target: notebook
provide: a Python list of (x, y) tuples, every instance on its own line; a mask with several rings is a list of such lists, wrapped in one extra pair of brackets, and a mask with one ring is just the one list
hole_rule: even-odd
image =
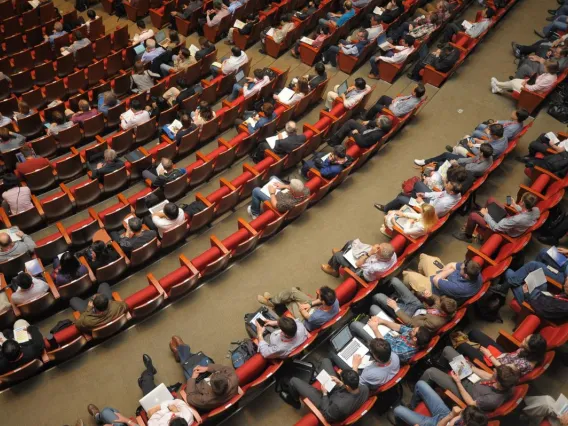
[(459, 355), (450, 361), (450, 366), (456, 375), (462, 380), (473, 374), (471, 367), (463, 355)]
[(27, 330), (27, 327), (22, 327), (14, 329), (14, 340), (21, 344), (24, 343), (28, 342), (30, 340), (30, 336)]
[(388, 41), (382, 42), (384, 43), (379, 44), (379, 48), (384, 51), (390, 50), (392, 49), (392, 45)]
[(378, 7), (378, 6), (374, 8), (373, 13), (377, 15), (382, 15), (384, 11), (384, 9), (380, 7)]
[(295, 92), (289, 88), (286, 87), (281, 90), (282, 91), (278, 94), (278, 98), (282, 101), (286, 101), (290, 99), (294, 96)]
[(462, 23), (463, 28), (467, 31), (468, 30), (473, 26), (473, 24), (466, 20), (465, 19)]
[(549, 132), (544, 135), (549, 139), (550, 143), (555, 145), (559, 144), (560, 141), (556, 134), (553, 132)]
[(336, 384), (335, 382), (331, 380), (331, 376), (329, 374), (326, 370), (322, 369), (318, 375), (317, 374), (316, 379), (322, 386), (322, 388), (324, 388), (329, 392), (334, 388)]
[(525, 281), (528, 287), (530, 294), (536, 288), (546, 283), (547, 281), (546, 276), (543, 269), (539, 267), (539, 269), (533, 271), (526, 276)]
[[(383, 337), (390, 333), (390, 334), (394, 336), (398, 335), (398, 333), (388, 327), (384, 325), (379, 325), (378, 329), (380, 333)], [(378, 315), (375, 315), (378, 317), (390, 322), (395, 322), (390, 316), (383, 311), (381, 310)], [(367, 323), (364, 327), (364, 329), (372, 338), (376, 337), (370, 326)]]
[(274, 28), (270, 28), (270, 29), (266, 34), (266, 36), (268, 36), (272, 37), (274, 34), (275, 30)]
[(340, 96), (347, 92), (348, 86), (347, 80), (345, 80), (339, 87), (337, 92), (339, 96)]
[(489, 214), (494, 221), (498, 223), (499, 222), (508, 215), (505, 209), (495, 203), (491, 203), (487, 206), (488, 212)]
[(284, 131), (272, 137), (266, 138), (266, 141), (269, 145), (271, 149), (274, 149), (275, 145), (279, 135), (282, 135), (282, 139), (287, 138), (288, 136), (287, 132)]
[(195, 57), (195, 55), (199, 50), (200, 49), (196, 46), (192, 44), (189, 48), (190, 54)]
[(558, 417), (559, 416), (560, 416), (567, 413), (568, 411), (568, 398), (567, 398), (562, 394), (561, 393), (558, 399), (555, 403), (553, 407), (554, 410)]
[[(268, 189), (268, 186), (273, 183), (276, 182), (283, 184), (283, 182), (278, 178), (274, 176), (269, 180), (269, 182), (264, 185), (261, 190), (266, 196), (270, 196)], [(280, 192), (281, 191), (280, 189), (276, 189), (276, 193)], [(289, 190), (285, 189), (282, 191), (286, 192)]]
[(154, 37), (157, 44), (159, 44), (165, 40), (166, 39), (166, 35), (164, 31), (162, 30), (158, 32), (157, 32)]
[(235, 79), (237, 84), (240, 84), (245, 78), (245, 74), (243, 70), (241, 70), (236, 74)]
[(163, 402), (172, 401), (174, 400), (174, 398), (164, 383), (162, 383), (141, 399), (139, 401), (140, 404), (146, 412), (155, 407), (162, 404)]
[(246, 24), (238, 19), (234, 21), (233, 27), (238, 29), (242, 29)]
[(313, 39), (307, 37), (303, 37), (299, 40), (302, 42), (309, 45), (312, 45), (314, 41)]
[(25, 262), (25, 269), (30, 275), (35, 276), (41, 275), (43, 272), (43, 268), (41, 264), (38, 259), (32, 259), (32, 260)]
[(568, 260), (568, 258), (559, 252), (556, 246), (552, 246), (547, 252), (547, 253), (555, 262), (559, 267), (563, 267), (566, 263)]

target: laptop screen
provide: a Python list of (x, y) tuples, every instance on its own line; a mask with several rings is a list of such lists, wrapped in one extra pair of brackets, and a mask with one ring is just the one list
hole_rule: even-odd
[(166, 35), (164, 31), (162, 30), (155, 34), (155, 40), (157, 44), (161, 43), (166, 37)]
[(26, 160), (24, 156), (21, 152), (19, 152), (15, 154), (17, 161), (21, 163), (25, 162)]
[(345, 80), (339, 87), (337, 92), (340, 96), (347, 91), (348, 87), (347, 80)]
[(143, 54), (145, 50), (145, 46), (143, 44), (139, 44), (133, 48), (135, 49), (134, 50), (137, 55), (139, 55)]
[(244, 70), (243, 72), (242, 70), (237, 73), (235, 78), (237, 82), (239, 82), (245, 77), (244, 72)]
[(338, 352), (352, 339), (352, 335), (350, 331), (348, 326), (345, 326), (338, 334), (331, 339), (332, 346), (333, 346), (336, 352)]

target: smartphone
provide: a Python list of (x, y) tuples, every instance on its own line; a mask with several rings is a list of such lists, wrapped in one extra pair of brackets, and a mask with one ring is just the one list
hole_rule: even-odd
[(433, 262), (435, 266), (441, 269), (445, 268), (444, 267), (444, 266), (440, 261), (436, 260)]
[(506, 203), (509, 207), (512, 203), (512, 198), (511, 196), (507, 196), (506, 199)]
[(262, 318), (260, 318), (257, 320), (260, 325), (260, 326), (264, 327), (266, 323), (265, 322)]

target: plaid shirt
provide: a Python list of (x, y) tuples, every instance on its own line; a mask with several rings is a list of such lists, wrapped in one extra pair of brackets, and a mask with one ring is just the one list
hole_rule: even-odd
[(407, 326), (401, 326), (400, 330), (398, 335), (393, 336), (392, 333), (388, 333), (384, 338), (388, 341), (391, 346), (391, 350), (398, 355), (401, 362), (406, 363), (415, 355), (418, 350), (418, 348), (413, 344), (411, 334), (412, 328)]

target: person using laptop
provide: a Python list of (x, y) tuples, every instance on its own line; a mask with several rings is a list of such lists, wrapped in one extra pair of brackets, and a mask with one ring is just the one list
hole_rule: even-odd
[(305, 77), (300, 77), (294, 85), (293, 89), (284, 88), (280, 93), (273, 95), (273, 99), (278, 102), (284, 105), (291, 106), (295, 105), (309, 93), (310, 89), (308, 79), (304, 76)]
[(139, 19), (136, 21), (136, 25), (140, 32), (140, 33), (135, 34), (131, 41), (133, 45), (137, 45), (137, 44), (145, 42), (148, 39), (152, 38), (154, 35), (154, 31), (150, 28), (147, 29), (145, 23), (143, 19)]
[(110, 234), (114, 241), (115, 240), (128, 257), (129, 257), (133, 250), (140, 248), (152, 240), (157, 236), (157, 231), (151, 230), (143, 229), (143, 223), (141, 219), (137, 217), (133, 217), (128, 220), (125, 232), (113, 231)]
[[(0, 375), (8, 373), (36, 359), (40, 359), (44, 349), (44, 339), (38, 327), (30, 325), (26, 320), (20, 319), (14, 323), (13, 331), (9, 329), (0, 334), (0, 343), (1, 347), (0, 356)], [(27, 331), (29, 340), (21, 343), (17, 342), (14, 335), (19, 328)]]
[(324, 370), (328, 373), (335, 385), (329, 393), (324, 385), (320, 391), (303, 380), (295, 377), (291, 377), (290, 384), (291, 392), (296, 400), (295, 409), (301, 409), (300, 397), (307, 398), (320, 410), (324, 418), (330, 423), (337, 423), (343, 421), (357, 410), (369, 398), (369, 390), (367, 386), (360, 384), (359, 376), (356, 371), (349, 369), (343, 370), (340, 376), (334, 369), (331, 360), (325, 358), (321, 364), (321, 370)]
[(185, 221), (185, 215), (183, 210), (179, 208), (174, 202), (167, 202), (164, 206), (162, 211), (155, 212), (150, 215), (145, 217), (144, 220), (145, 224), (151, 229), (159, 231), (158, 232), (161, 239), (164, 233), (165, 232), (176, 227)]
[(307, 330), (310, 331), (317, 329), (333, 318), (339, 311), (339, 303), (335, 291), (325, 285), (316, 291), (316, 298), (312, 298), (295, 286), (289, 290), (285, 290), (274, 296), (267, 292), (262, 295), (257, 295), (257, 301), (263, 305), (273, 308), (276, 305), (286, 305), (286, 307), (298, 320), (302, 321)]
[(334, 90), (327, 92), (325, 107), (327, 111), (331, 110), (337, 98), (343, 102), (345, 108), (350, 110), (356, 107), (367, 93), (371, 92), (371, 87), (367, 85), (365, 80), (359, 77), (355, 79), (354, 85), (344, 89), (339, 93), (341, 85), (335, 85)]
[(285, 132), (277, 133), (277, 139), (272, 148), (270, 143), (266, 141), (260, 142), (257, 146), (255, 150), (251, 155), (251, 157), (256, 164), (264, 159), (266, 150), (271, 149), (276, 155), (284, 156), (290, 153), (304, 144), (307, 139), (303, 133), (299, 134), (297, 132), (296, 122), (290, 121), (285, 124)]
[(372, 245), (362, 243), (359, 239), (355, 239), (346, 243), (342, 249), (332, 249), (332, 256), (327, 264), (322, 264), (321, 269), (326, 273), (335, 277), (339, 277), (339, 271), (340, 267), (346, 267), (356, 272), (369, 282), (376, 280), (383, 273), (396, 264), (397, 260), (397, 256), (393, 246), (389, 243), (383, 243)]
[(243, 67), (249, 60), (247, 54), (238, 47), (234, 46), (231, 49), (231, 56), (227, 59), (223, 60), (220, 67), (213, 65), (212, 64), (210, 70), (213, 78), (217, 77), (221, 73), (224, 75), (228, 75), (234, 73), (239, 69)]
[(100, 283), (96, 294), (88, 299), (82, 299), (78, 297), (71, 298), (69, 302), (70, 307), (75, 311), (80, 312), (80, 317), (75, 321), (75, 325), (79, 330), (88, 332), (94, 329), (102, 326), (118, 318), (128, 311), (128, 307), (126, 303), (122, 301), (117, 301), (113, 300), (112, 292), (108, 283)]
[(250, 97), (260, 92), (262, 88), (270, 83), (270, 77), (264, 73), (262, 69), (258, 68), (253, 71), (254, 78), (249, 77), (245, 77), (244, 82), (241, 86), (238, 82), (233, 85), (232, 92), (227, 99), (231, 102), (238, 98), (241, 90), (245, 99)]
[[(265, 359), (282, 359), (287, 357), (291, 353), (307, 339), (309, 335), (303, 323), (296, 319), (284, 316), (275, 321), (266, 321), (263, 326), (257, 321), (254, 322), (257, 330), (258, 351)], [(277, 327), (278, 329), (264, 337), (265, 326)]]
[(52, 166), (49, 160), (41, 156), (37, 156), (32, 148), (28, 145), (22, 145), (19, 152), (24, 156), (25, 161), (17, 163), (15, 169), (17, 175), (25, 177), (26, 175), (34, 172), (48, 166)]
[(266, 195), (260, 187), (253, 188), (251, 204), (246, 210), (252, 219), (256, 219), (261, 213), (261, 205), (263, 201), (270, 201), (271, 206), (279, 212), (284, 213), (290, 210), (295, 206), (303, 201), (310, 196), (310, 191), (300, 179), (291, 179), (288, 185), (283, 183), (275, 182), (268, 185), (267, 190), (269, 195)]
[(186, 174), (186, 170), (183, 168), (176, 168), (172, 160), (164, 156), (157, 167), (152, 167), (142, 172), (143, 179), (149, 179), (151, 182), (151, 186), (155, 188), (158, 187), (164, 187), (167, 183), (175, 180)]
[(31, 276), (29, 273), (21, 272), (13, 278), (11, 282), (12, 288), (16, 287), (17, 289), (12, 294), (11, 301), (16, 305), (20, 305), (25, 304), (48, 293), (50, 290), (48, 285), (44, 280)]
[[(492, 197), (488, 199), (484, 208), (477, 212), (470, 213), (467, 222), (463, 231), (454, 234), (454, 238), (471, 243), (474, 230), (478, 227), (478, 233), (483, 230), (489, 229), (497, 233), (503, 233), (514, 238), (522, 235), (537, 222), (540, 216), (540, 210), (536, 205), (539, 200), (535, 195), (529, 192), (525, 192), (521, 197), (519, 204), (516, 203), (512, 197), (510, 197), (510, 205), (517, 213), (509, 215), (504, 205), (500, 204)], [(505, 214), (498, 219), (493, 217), (491, 213), (496, 214), (501, 211)], [(492, 209), (492, 205), (498, 207)]]

